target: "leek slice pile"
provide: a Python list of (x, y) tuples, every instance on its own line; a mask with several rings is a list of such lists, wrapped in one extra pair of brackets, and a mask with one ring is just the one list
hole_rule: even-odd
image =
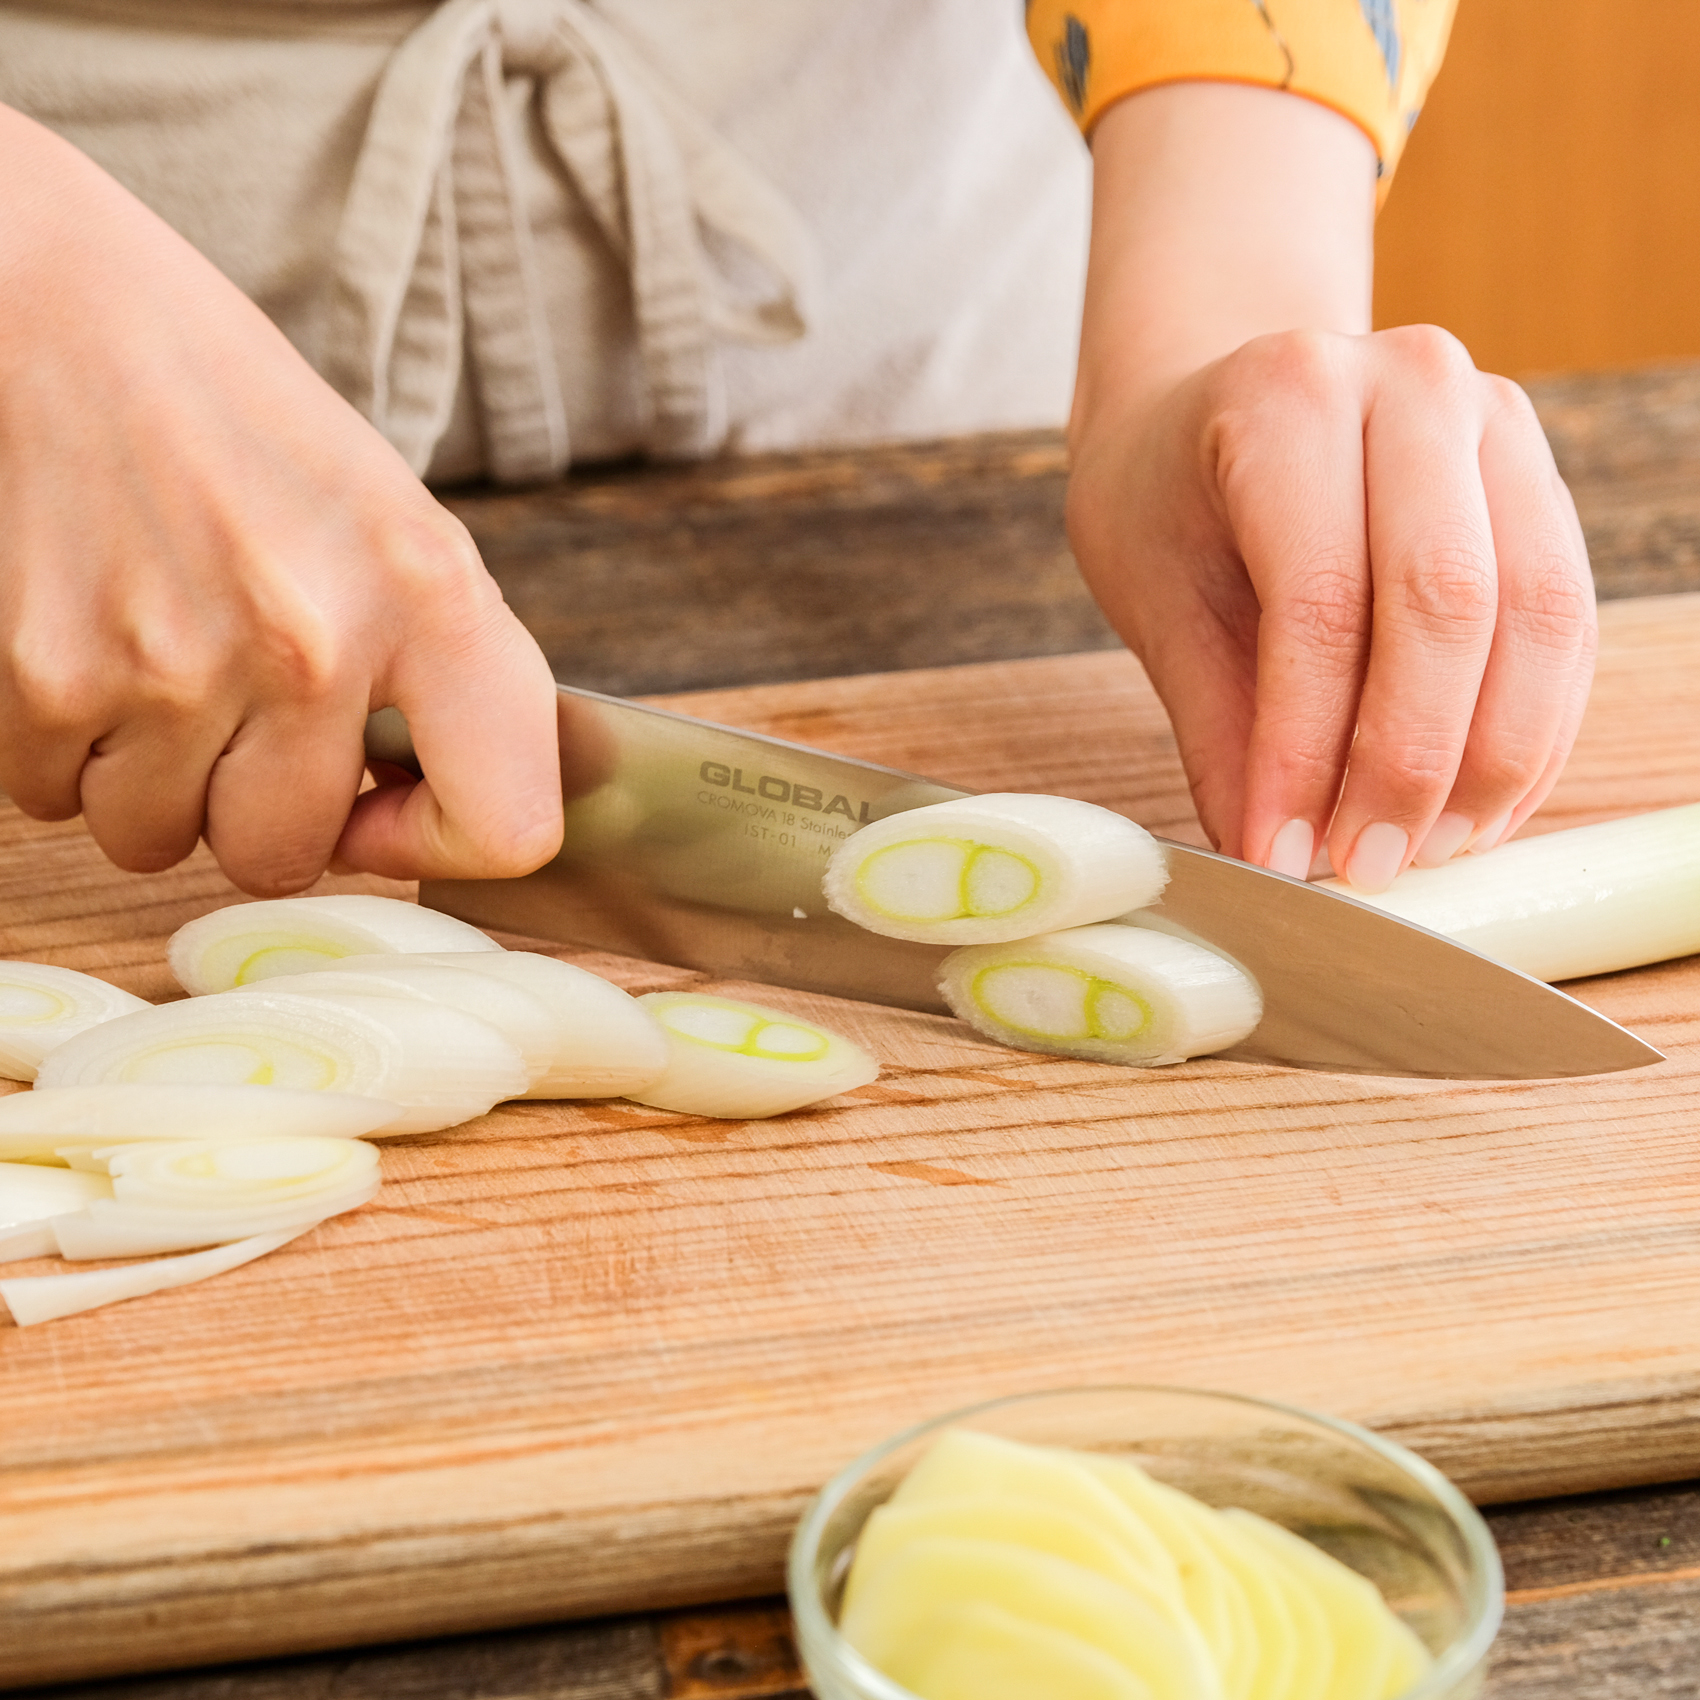
[(233, 1140), (308, 1135), (356, 1139), (385, 1130), (403, 1115), (403, 1106), (387, 1101), (333, 1092), (316, 1092), (264, 1086), (106, 1084), (77, 1087), (42, 1087), (0, 1099), (0, 1162), (64, 1163), (76, 1152), (144, 1141), (199, 1139)]
[(124, 1016), (78, 1035), (50, 1055), (38, 1079), (43, 1086), (64, 1087), (102, 1083), (272, 1085), (390, 1100), (404, 1108), (383, 1130), (392, 1133), (432, 1131), (471, 1119), (527, 1089), (531, 1075), (515, 1045), (487, 1023), (454, 1008), (419, 1000), (354, 994), (302, 996), (259, 988), (196, 997)]
[(667, 1039), (669, 1061), (660, 1076), (642, 1090), (628, 1094), (635, 1102), (684, 1113), (743, 1120), (760, 1119), (795, 1109), (872, 1082), (880, 1071), (873, 1057), (851, 1041), (777, 1009), (698, 993), (668, 992), (648, 994), (638, 1001), (656, 1018)]
[(1133, 1066), (1160, 1066), (1227, 1048), (1251, 1033), (1261, 1018), (1263, 1001), (1254, 980), (1235, 964), (1202, 946), (1149, 929), (1111, 923), (1075, 928), (1006, 944), (968, 947), (954, 952), (942, 964), (940, 989), (953, 1011), (985, 1035), (1010, 1047)]
[(95, 1025), (131, 1011), (149, 1007), (144, 1000), (95, 977), (54, 965), (10, 961), (0, 963), (0, 1078), (33, 1081), (45, 1056), (68, 1038)]
[(1225, 1700), (1397, 1700), (1431, 1668), (1431, 1655), (1370, 1582), (1300, 1537), (1245, 1511), (1220, 1511), (1154, 1479), (1129, 1462), (955, 1429), (943, 1435), (865, 1525), (855, 1547), (840, 1619), (841, 1632), (870, 1662), (922, 1700)]
[(172, 971), (185, 990), (196, 996), (225, 991), (271, 977), (324, 969), (337, 959), (361, 954), (497, 951), (502, 947), (471, 925), (410, 902), (368, 895), (336, 895), (263, 901), (227, 906), (191, 921), (174, 933), (167, 950)]
[(434, 967), (451, 968), (519, 990), (544, 1004), (551, 1022), (548, 1064), (523, 1096), (534, 1099), (621, 1097), (654, 1081), (667, 1064), (667, 1040), (652, 1015), (625, 990), (589, 971), (538, 953), (503, 950), (471, 953), (440, 952), (402, 957), (351, 957), (332, 966), (337, 973), (379, 973), (399, 983), (427, 987), (421, 970)]
[(112, 1184), (105, 1176), (27, 1164), (0, 1162), (0, 1261), (54, 1255), (57, 1247), (49, 1222), (55, 1217), (82, 1209), (94, 1200), (113, 1196)]
[(81, 1210), (53, 1217), (51, 1224), (60, 1255), (71, 1260), (140, 1256), (222, 1244), (259, 1235), (300, 1230), (364, 1204), (379, 1188), (378, 1153), (363, 1141), (294, 1137), (237, 1141), (189, 1141), (125, 1146), (89, 1153), (89, 1161), (104, 1166), (111, 1178), (112, 1198), (92, 1198)]
[(1461, 857), (1436, 869), (1408, 869), (1384, 892), (1368, 896), (1336, 881), (1326, 882), (1346, 895), (1438, 933), (1544, 981), (1557, 981), (1616, 971), (1700, 952), (1700, 803), (1512, 841), (1484, 854)]
[(825, 899), (834, 910), (867, 930), (902, 939), (958, 945), (1001, 942), (1113, 918), (1156, 901), (1169, 876), (1161, 848), (1146, 830), (1112, 811), (1072, 799), (1041, 795), (993, 794), (906, 810), (857, 831), (833, 853), (824, 880)]

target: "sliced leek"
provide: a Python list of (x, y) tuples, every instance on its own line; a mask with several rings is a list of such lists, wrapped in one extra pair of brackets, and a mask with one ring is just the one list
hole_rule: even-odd
[(868, 930), (898, 938), (955, 945), (1003, 942), (1118, 916), (1154, 902), (1169, 877), (1161, 848), (1143, 828), (1108, 810), (1069, 798), (1018, 794), (991, 794), (904, 811), (859, 830), (837, 848), (828, 865), (823, 890), (831, 908)]
[(92, 1200), (78, 1211), (57, 1216), (52, 1225), (60, 1254), (68, 1259), (138, 1256), (182, 1250), (305, 1227), (365, 1204), (379, 1187), (377, 1150), (361, 1141), (297, 1136), (234, 1142), (198, 1141), (121, 1146), (91, 1153), (92, 1159), (104, 1162), (111, 1177), (112, 1198)]
[(87, 1028), (149, 1005), (142, 999), (93, 976), (54, 965), (9, 961), (0, 963), (0, 1078), (32, 1082), (44, 1057), (65, 1040)]
[(641, 1104), (691, 1114), (742, 1120), (759, 1119), (796, 1109), (871, 1082), (880, 1072), (874, 1059), (852, 1041), (777, 1009), (700, 993), (652, 993), (638, 1000), (661, 1025), (670, 1051), (665, 1069), (649, 1086), (626, 1095)]
[(196, 997), (124, 1016), (78, 1035), (49, 1056), (38, 1082), (45, 1087), (87, 1086), (101, 1083), (271, 1085), (384, 1099), (403, 1107), (381, 1132), (423, 1132), (458, 1124), (527, 1089), (530, 1073), (514, 1044), (484, 1021), (443, 1005), (398, 997), (295, 995), (257, 989)]
[(345, 1139), (363, 1137), (386, 1128), (404, 1113), (400, 1104), (330, 1091), (306, 1091), (266, 1085), (154, 1084), (100, 1084), (70, 1087), (42, 1087), (0, 1099), (0, 1162), (63, 1163), (71, 1153), (130, 1142), (197, 1139), (246, 1139), (308, 1135)]
[(1346, 895), (1438, 933), (1544, 981), (1556, 981), (1611, 972), (1700, 952), (1700, 803), (1516, 840), (1484, 854), (1461, 857), (1434, 869), (1409, 869), (1381, 894), (1365, 895), (1337, 880), (1325, 882)]
[(244, 903), (221, 908), (186, 924), (173, 935), (168, 949), (170, 967), (181, 985), (193, 995), (212, 994), (272, 977), (321, 969), (338, 959), (357, 954), (495, 951), (502, 947), (466, 923), (410, 902), (368, 895), (335, 895)]
[[(666, 1039), (651, 1013), (623, 989), (588, 971), (536, 952), (504, 951), (467, 954), (441, 953), (387, 960), (402, 970), (417, 962), (456, 967), (519, 987), (545, 1002), (554, 1018), (554, 1058), (548, 1070), (524, 1095), (529, 1098), (585, 1098), (622, 1096), (644, 1087), (659, 1076), (669, 1060)], [(335, 966), (340, 971), (357, 971), (371, 964), (371, 958), (351, 958)]]
[(50, 1255), (56, 1248), (50, 1228), (41, 1227), (53, 1218), (84, 1209), (90, 1202), (113, 1197), (113, 1185), (105, 1175), (81, 1173), (26, 1164), (0, 1162), (0, 1262), (22, 1257)]
[(1196, 944), (1148, 929), (1110, 923), (1074, 928), (1006, 944), (968, 947), (951, 953), (941, 968), (940, 990), (955, 1013), (989, 1038), (1016, 1048), (1135, 1066), (1159, 1066), (1224, 1049), (1250, 1034), (1262, 1017), (1261, 995), (1251, 976), (1225, 958)]
[(275, 977), (243, 990), (243, 995), (254, 995), (256, 990), (294, 995), (342, 997), (352, 995), (398, 998), (454, 1008), (488, 1023), (508, 1038), (524, 1059), (532, 1086), (550, 1070), (555, 1052), (555, 1024), (544, 1002), (517, 985), (410, 957), (365, 957), (357, 960), (374, 966), (354, 971), (327, 971)]
[(258, 1236), (184, 1256), (91, 1271), (0, 1279), (0, 1297), (19, 1326), (28, 1326), (205, 1279), (237, 1267), (281, 1247), (305, 1229)]

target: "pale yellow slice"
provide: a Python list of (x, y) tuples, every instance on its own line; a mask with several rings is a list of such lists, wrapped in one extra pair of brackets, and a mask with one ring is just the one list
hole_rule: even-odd
[(934, 1621), (929, 1638), (909, 1651), (887, 1673), (921, 1700), (1152, 1700), (1152, 1688), (1104, 1653), (1065, 1632), (1027, 1621), (987, 1602), (978, 1602), (950, 1610)]
[(1159, 1537), (1084, 1465), (1079, 1456), (1055, 1449), (1033, 1447), (974, 1430), (948, 1429), (904, 1479), (888, 1503), (903, 1507), (963, 1499), (1010, 1498), (1043, 1503), (1082, 1519), (1122, 1547), (1156, 1593), (1180, 1613), (1186, 1609), (1176, 1563)]
[(1121, 1500), (1162, 1543), (1175, 1563), (1186, 1607), (1196, 1623), (1222, 1675), (1228, 1700), (1249, 1700), (1258, 1692), (1252, 1682), (1264, 1656), (1254, 1615), (1237, 1572), (1222, 1562), (1195, 1512), (1209, 1512), (1209, 1507), (1157, 1481), (1130, 1461), (1083, 1452), (1061, 1454), (1076, 1459)]
[(937, 1639), (937, 1624), (950, 1613), (977, 1602), (993, 1605), (1018, 1618), (1059, 1631), (1097, 1649), (1150, 1687), (1151, 1700), (1224, 1700), (1219, 1676), (1195, 1634), (1189, 1636), (1175, 1617), (1146, 1599), (1072, 1562), (1007, 1543), (932, 1535), (897, 1549), (861, 1577), (839, 1624), (844, 1637), (876, 1667), (889, 1673), (907, 1665)]
[(1334, 1665), (1328, 1685), (1319, 1695), (1319, 1700), (1395, 1700), (1432, 1661), (1410, 1628), (1395, 1616), (1374, 1584), (1302, 1537), (1249, 1511), (1233, 1510), (1224, 1514), (1267, 1558), (1299, 1577), (1325, 1615), (1334, 1646)]
[(1172, 1611), (1172, 1598), (1152, 1587), (1148, 1575), (1121, 1544), (1080, 1515), (1038, 1499), (985, 1495), (955, 1499), (934, 1499), (915, 1505), (888, 1503), (873, 1512), (857, 1537), (855, 1561), (845, 1594), (846, 1610), (854, 1604), (862, 1580), (912, 1541), (940, 1536), (1002, 1542), (1063, 1559), (1121, 1586), (1161, 1610)]

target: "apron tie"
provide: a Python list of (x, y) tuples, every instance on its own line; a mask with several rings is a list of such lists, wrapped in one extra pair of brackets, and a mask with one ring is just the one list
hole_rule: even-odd
[[(380, 81), (338, 237), (325, 343), (327, 375), (422, 474), (449, 419), (463, 362), (470, 369), (491, 477), (501, 482), (532, 482), (557, 476), (570, 461), (566, 413), (525, 205), (522, 153), (506, 93), (509, 79), (533, 80), (543, 134), (627, 272), (649, 409), (644, 443), (657, 457), (694, 458), (713, 453), (724, 441), (728, 421), (716, 341), (784, 342), (805, 333), (813, 263), (812, 242), (793, 209), (674, 92), (649, 73), (628, 42), (582, 0), (448, 0), (401, 42)], [(773, 280), (771, 292), (755, 299), (739, 291), (712, 256), (707, 236), (745, 250)]]

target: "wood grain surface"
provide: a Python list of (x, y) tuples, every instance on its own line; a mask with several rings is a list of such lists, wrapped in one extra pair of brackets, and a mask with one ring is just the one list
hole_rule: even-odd
[[(769, 1600), (693, 1610), (297, 1658), (200, 1672), (30, 1690), (16, 1700), (808, 1700), (782, 1600)], [(1504, 1559), (1508, 1592), (1506, 1621), (1491, 1660), (1487, 1700), (1689, 1700), (1694, 1692), (1694, 1636), (1700, 1616), (1700, 1489), (1666, 1487), (1492, 1509), (1487, 1515)]]
[[(1089, 1381), (1162, 1380), (1247, 1389), (1357, 1416), (1417, 1446), (1486, 1499), (1672, 1479), (1700, 1470), (1696, 1119), (1700, 1095), (1700, 966), (1690, 961), (1589, 983), (1583, 994), (1672, 1053), (1658, 1068), (1588, 1082), (1480, 1087), (1316, 1076), (1207, 1061), (1149, 1075), (1000, 1051), (946, 1020), (785, 995), (871, 1044), (887, 1066), (881, 1081), (822, 1109), (764, 1123), (708, 1123), (628, 1105), (512, 1105), (460, 1130), (390, 1143), (375, 1204), (217, 1282), (34, 1329), (0, 1328), (0, 1682), (48, 1681), (771, 1591), (788, 1526), (812, 1488), (855, 1451), (912, 1418), (1006, 1390)], [(1187, 830), (1186, 801), (1163, 718), (1131, 659), (1105, 654), (696, 696), (702, 713), (989, 788), (1047, 788), (1112, 804), (1172, 833)], [(1691, 800), (1700, 790), (1700, 597), (1616, 605), (1588, 728), (1546, 820), (1557, 824)], [(159, 997), (169, 928), (230, 896), (203, 859), (154, 878), (115, 874), (72, 826), (38, 826), (0, 819), (0, 951), (91, 968)], [(597, 964), (634, 987), (682, 983), (681, 973), (607, 958)]]

